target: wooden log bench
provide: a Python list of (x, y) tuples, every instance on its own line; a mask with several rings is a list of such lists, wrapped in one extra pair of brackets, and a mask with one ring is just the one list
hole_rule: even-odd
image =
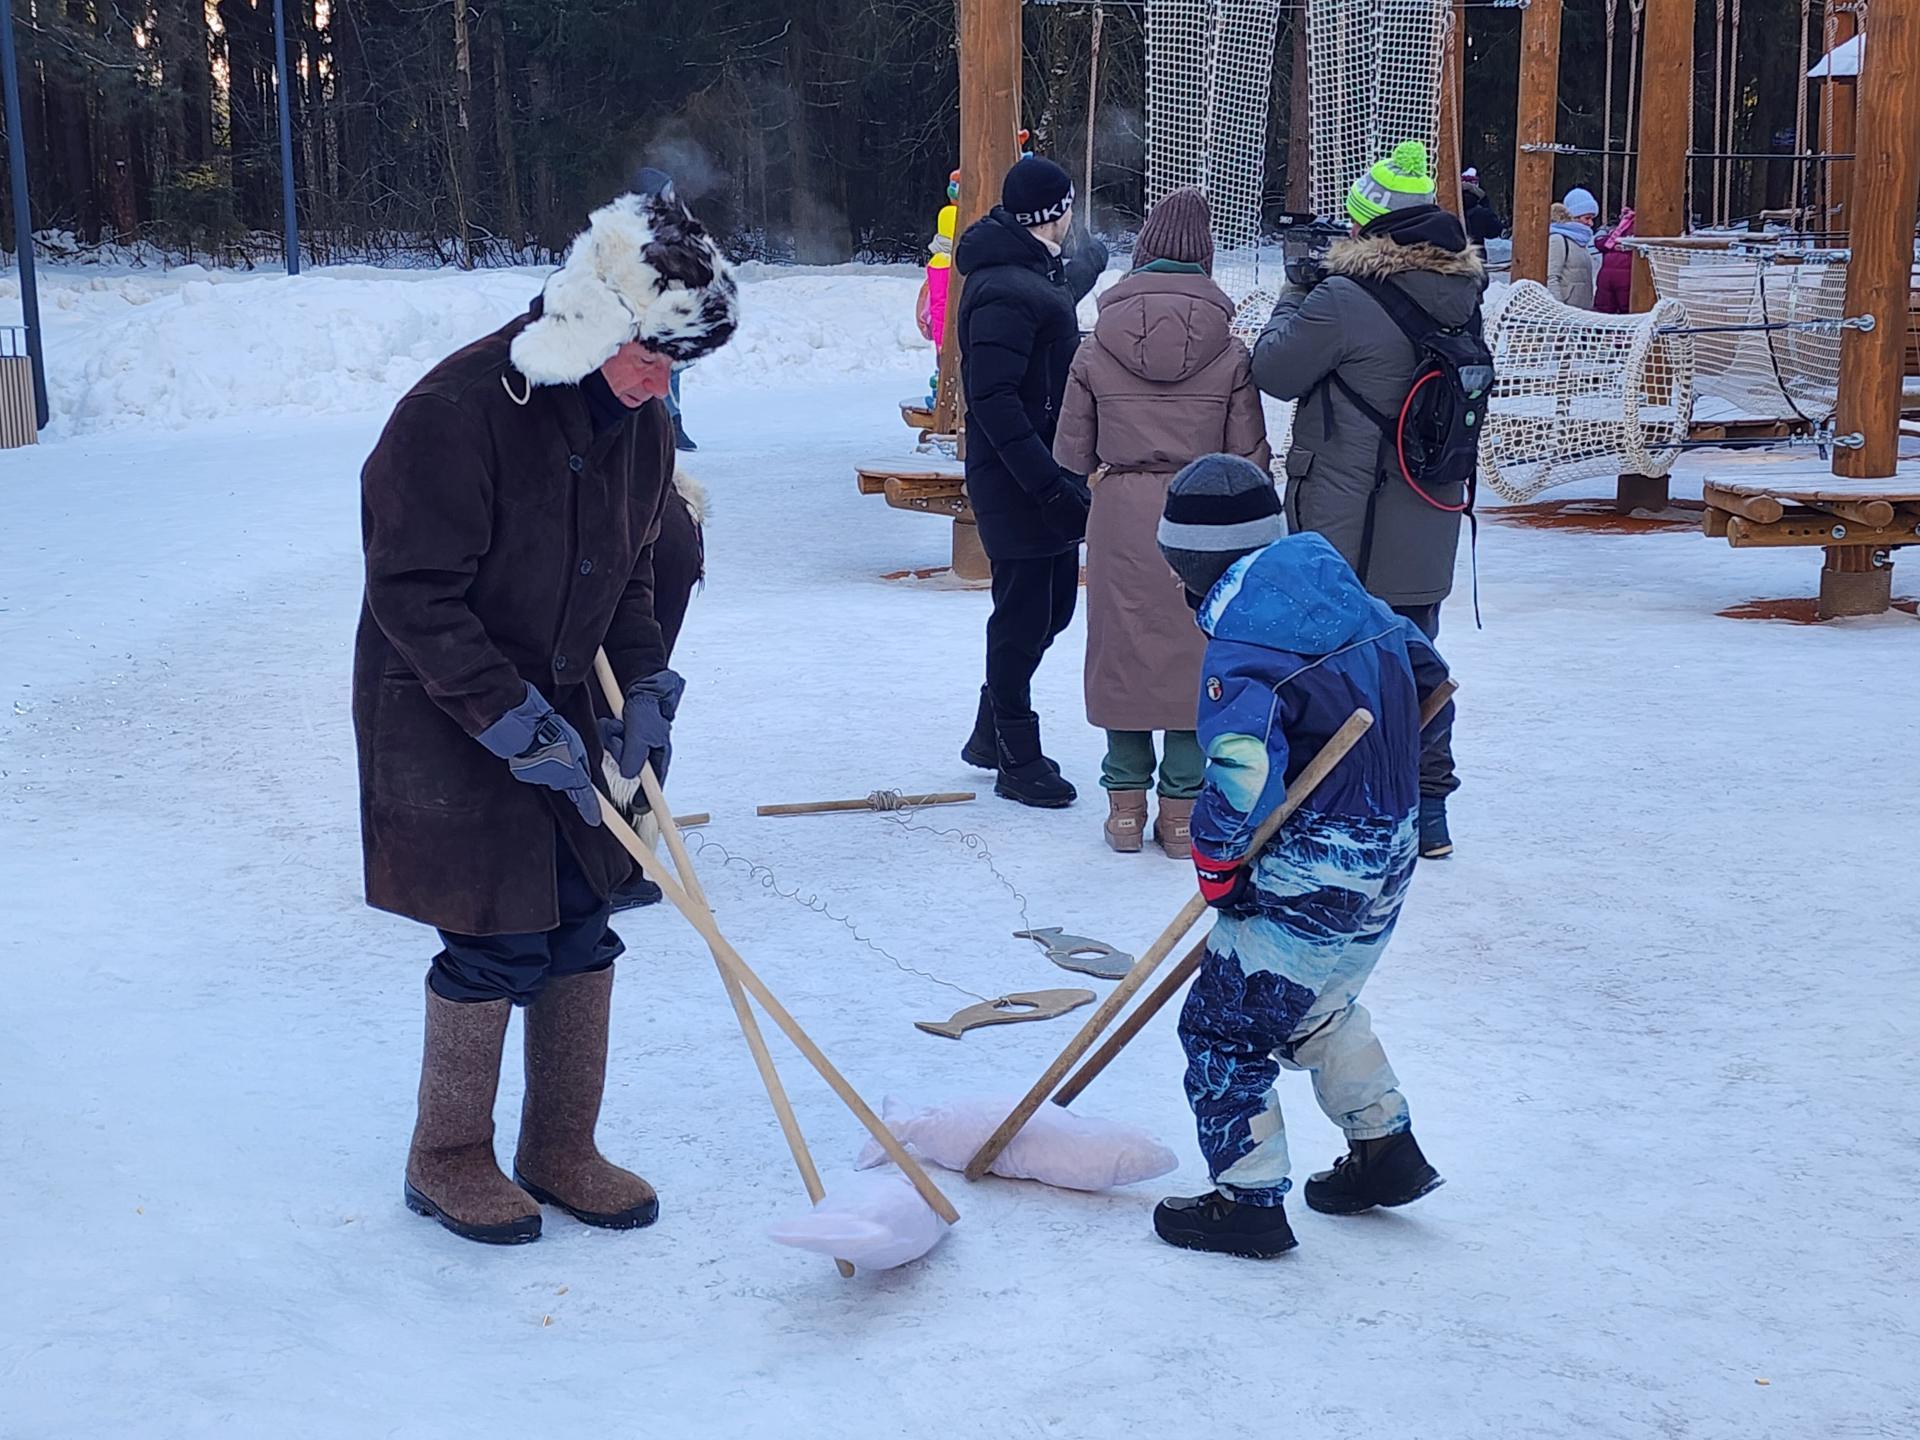
[(952, 572), (957, 579), (982, 582), (990, 578), (990, 570), (965, 493), (963, 462), (937, 457), (916, 456), (906, 460), (879, 462), (856, 466), (856, 481), (860, 494), (882, 496), (889, 506), (901, 510), (948, 517), (952, 522)]
[(1892, 552), (1900, 546), (1920, 544), (1920, 472), (1910, 477), (1854, 481), (1799, 466), (1772, 477), (1733, 471), (1711, 473), (1703, 485), (1703, 532), (1737, 547), (1820, 547), (1824, 553), (1817, 612), (1821, 619), (1883, 613), (1891, 607)]

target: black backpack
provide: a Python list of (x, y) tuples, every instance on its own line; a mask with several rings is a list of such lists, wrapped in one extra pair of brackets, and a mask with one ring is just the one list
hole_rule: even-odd
[[(1493, 356), (1486, 345), (1478, 306), (1463, 327), (1443, 326), (1397, 285), (1350, 276), (1344, 277), (1367, 292), (1412, 342), (1417, 358), (1414, 377), (1406, 398), (1395, 415), (1381, 413), (1335, 372), (1327, 379), (1382, 431), (1381, 462), (1366, 513), (1359, 572), (1364, 581), (1371, 554), (1376, 507), (1380, 492), (1396, 473), (1423, 501), (1439, 510), (1471, 516), (1477, 479), (1478, 447), (1495, 379)], [(1460, 503), (1443, 502), (1435, 494), (1459, 485)]]

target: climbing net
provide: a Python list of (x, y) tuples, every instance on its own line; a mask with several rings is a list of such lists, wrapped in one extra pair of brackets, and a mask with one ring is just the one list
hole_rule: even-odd
[(1665, 476), (1686, 442), (1693, 401), (1695, 352), (1685, 305), (1665, 297), (1647, 314), (1607, 315), (1564, 306), (1538, 283), (1522, 280), (1508, 290), (1488, 316), (1486, 333), (1498, 377), (1480, 444), (1481, 475), (1501, 497), (1524, 502), (1554, 486), (1590, 476), (1629, 473)]
[(1266, 130), (1279, 9), (1278, 0), (1146, 0), (1148, 201), (1153, 204), (1175, 189), (1195, 185), (1208, 193), (1216, 245), (1215, 278), (1237, 303), (1254, 294), (1259, 285), (1261, 208), (1265, 181)]
[(1722, 250), (1650, 245), (1638, 247), (1647, 258), (1659, 296), (1683, 303), (1694, 331), (1698, 421), (1801, 420), (1822, 426), (1836, 407), (1847, 270), (1845, 252), (1736, 246)]
[(1420, 140), (1436, 155), (1441, 71), (1452, 11), (1449, 0), (1307, 0), (1309, 91), (1310, 199), (1316, 216), (1341, 217), (1347, 190), (1358, 175), (1403, 140)]

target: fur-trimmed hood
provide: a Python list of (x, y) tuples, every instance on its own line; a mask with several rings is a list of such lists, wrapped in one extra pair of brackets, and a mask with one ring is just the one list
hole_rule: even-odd
[(607, 361), (624, 344), (636, 340), (677, 361), (689, 361), (715, 351), (732, 337), (738, 325), (738, 286), (719, 247), (670, 188), (662, 193), (626, 193), (592, 214), (587, 229), (574, 240), (560, 269), (548, 279), (535, 317), (513, 341), (511, 356), (515, 368), (535, 385), (573, 385)]
[(1458, 251), (1427, 242), (1404, 246), (1384, 235), (1338, 241), (1330, 248), (1325, 262), (1330, 275), (1381, 283), (1392, 281), (1442, 325), (1464, 325), (1480, 304), (1486, 284), (1485, 265), (1472, 245)]

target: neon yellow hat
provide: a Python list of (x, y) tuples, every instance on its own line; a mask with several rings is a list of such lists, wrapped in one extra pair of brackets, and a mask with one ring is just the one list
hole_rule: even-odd
[(1355, 225), (1364, 226), (1394, 210), (1435, 203), (1435, 184), (1430, 173), (1427, 149), (1421, 141), (1409, 140), (1396, 145), (1389, 157), (1376, 163), (1353, 182), (1346, 199), (1346, 212)]

